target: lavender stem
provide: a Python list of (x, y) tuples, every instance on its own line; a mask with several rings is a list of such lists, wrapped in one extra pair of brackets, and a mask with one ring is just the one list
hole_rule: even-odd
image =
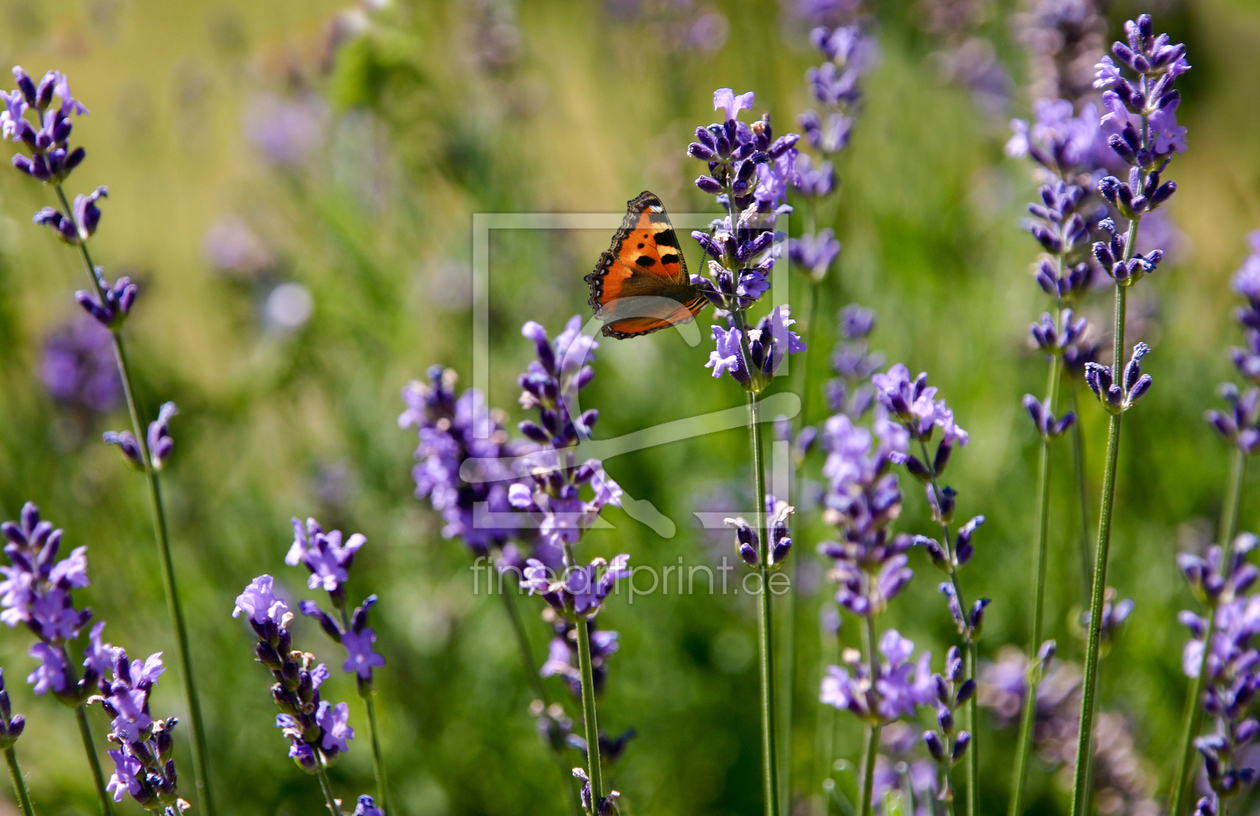
[(34, 811), (30, 796), (24, 780), (23, 774), (17, 759), (14, 747), (10, 746), (4, 750), (15, 792), (19, 801), (23, 816), (34, 816)]
[(331, 816), (343, 816), (338, 805), (325, 769), (324, 760), (323, 756), (320, 755), (316, 764), (316, 772), (325, 800), (326, 804)]
[[(1093, 726), (1097, 703), (1096, 695), (1104, 600), (1122, 416), (1123, 412), (1110, 415), (1107, 448), (1091, 596), (1091, 605), (1074, 782), (1072, 816), (1088, 813), (1091, 807), (1093, 780)], [(1119, 375), (1124, 357), (1124, 342), (1127, 286), (1117, 283), (1115, 296), (1113, 350), (1113, 371)], [(1131, 260), (1134, 252), (1140, 219), (1135, 217), (1129, 224), (1124, 261)]]
[[(1031, 637), (1028, 649), (1028, 669), (1026, 677), (1025, 697), (1019, 732), (1019, 750), (1009, 812), (1010, 816), (1020, 816), (1023, 811), (1023, 797), (1032, 746), (1038, 684), (1040, 672), (1037, 656), (1043, 637), (1048, 546), (1051, 464), (1050, 434), (1043, 434), (1039, 454), (1037, 514), (1037, 563), (1034, 577), (1035, 595)], [(1055, 413), (1058, 392), (1060, 356), (1054, 353), (1050, 360), (1045, 407), (1051, 414)], [(1060, 324), (1060, 315), (1055, 316), (1055, 325)], [(1064, 264), (1060, 255), (1060, 270)]]
[[(201, 811), (206, 816), (215, 816), (205, 759), (207, 753), (199, 697), (196, 690), (186, 625), (173, 568), (167, 525), (158, 474), (153, 467), (144, 426), (141, 421), (129, 360), (120, 331), (112, 330), (112, 341), (124, 393), (146, 477), (169, 614), (175, 627), (181, 681), (188, 702), (195, 786)], [(87, 274), (98, 298), (104, 303), (104, 295), (85, 239), (78, 242)], [(59, 183), (53, 186), (65, 211), (73, 218), (73, 211)]]
[[(545, 709), (550, 707), (551, 701), (538, 669), (534, 661), (531, 648), (515, 598), (515, 590), (505, 587), (500, 592), (517, 641), (524, 670), (532, 686), (537, 699), (541, 701)], [(562, 784), (568, 795), (573, 813), (580, 815), (583, 811), (573, 784), (570, 771), (562, 757), (557, 756), (557, 766), (561, 775)]]
[[(1173, 776), (1170, 816), (1186, 813), (1190, 792), (1191, 768), (1193, 764), (1194, 750), (1193, 741), (1201, 729), (1203, 709), (1200, 705), (1208, 671), (1208, 659), (1211, 653), (1210, 645), (1215, 626), (1215, 611), (1209, 608), (1207, 616), (1207, 627), (1198, 674), (1193, 680), (1183, 715), (1177, 773)], [(1224, 552), (1228, 552), (1228, 545), (1233, 536), (1239, 509), (1246, 466), (1247, 454), (1242, 448), (1235, 447), (1228, 477), (1225, 500), (1218, 532), (1218, 544)]]
[[(977, 816), (978, 810), (977, 796), (978, 768), (978, 739), (977, 728), (979, 721), (976, 698), (974, 694), (968, 703), (971, 742), (968, 750), (969, 756), (966, 765), (966, 774), (968, 790), (967, 809), (968, 816)], [(950, 580), (954, 589), (960, 608), (964, 610), (968, 609), (962, 591), (958, 577), (958, 567), (956, 562), (949, 524), (943, 521), (940, 524), (942, 531), (942, 541), (946, 554)], [(939, 508), (945, 505), (945, 497), (939, 483), (935, 468), (924, 439), (917, 435), (924, 463), (932, 467), (930, 482)], [(977, 646), (968, 633), (964, 640), (973, 678), (978, 659)]]
[(1073, 459), (1079, 511), (1080, 531), (1081, 583), (1082, 592), (1091, 585), (1092, 577), (1091, 557), (1088, 524), (1089, 507), (1086, 480), (1085, 453), (1077, 400), (1077, 383), (1073, 381), (1069, 390), (1071, 401), (1071, 411), (1079, 418), (1072, 426)]
[(106, 783), (92, 737), (87, 717), (85, 704), (80, 703), (75, 710), (83, 745), (88, 758), (101, 807), (104, 816), (113, 816), (112, 804), (106, 790)]
[[(755, 487), (756, 519), (759, 541), (758, 564), (757, 568), (760, 580), (758, 627), (759, 633), (763, 780), (766, 816), (777, 816), (780, 811), (778, 784), (778, 771), (775, 740), (775, 687), (771, 597), (768, 584), (770, 556), (770, 534), (766, 522), (764, 459), (760, 427), (760, 404), (756, 394), (748, 390), (747, 395), (749, 427)], [(743, 328), (741, 319), (740, 332), (746, 344), (747, 333)]]
[(591, 788), (591, 816), (597, 815), (603, 797), (602, 775), (598, 729), (596, 713), (594, 681), (588, 621), (585, 615), (578, 614), (577, 626), (583, 712), (588, 760), (588, 772)]
[[(858, 816), (870, 816), (873, 808), (873, 795), (874, 773), (882, 725), (868, 722), (867, 728), (865, 754), (863, 760), (863, 780), (859, 795), (859, 803)], [(864, 619), (863, 639), (864, 657), (867, 662), (868, 676), (872, 678), (878, 676), (876, 666), (875, 645), (874, 616), (868, 614)]]
[[(819, 704), (819, 716), (815, 732), (816, 762), (821, 768), (821, 779), (816, 779), (815, 791), (822, 791), (822, 804), (824, 816), (828, 812), (826, 781), (830, 779), (834, 761), (835, 707), (827, 704)], [(837, 664), (838, 659), (838, 635), (828, 629), (820, 627), (822, 642), (822, 654), (821, 667)]]

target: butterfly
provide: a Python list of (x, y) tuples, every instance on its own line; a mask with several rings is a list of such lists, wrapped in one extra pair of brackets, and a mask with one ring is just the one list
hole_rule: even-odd
[(605, 336), (623, 339), (650, 333), (669, 326), (690, 321), (709, 301), (691, 281), (676, 234), (660, 199), (651, 192), (645, 191), (628, 203), (627, 213), (620, 229), (615, 233), (610, 248), (602, 254), (594, 270), (583, 279), (589, 284), (590, 296), (588, 302), (604, 325), (602, 331)]

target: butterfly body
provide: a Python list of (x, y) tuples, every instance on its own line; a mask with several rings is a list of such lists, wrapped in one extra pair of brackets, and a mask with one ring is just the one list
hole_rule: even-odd
[(691, 320), (709, 302), (691, 282), (676, 234), (658, 197), (646, 191), (628, 203), (627, 214), (609, 249), (602, 254), (594, 270), (585, 277), (590, 289), (589, 303), (603, 323), (603, 335), (620, 339), (637, 336)]

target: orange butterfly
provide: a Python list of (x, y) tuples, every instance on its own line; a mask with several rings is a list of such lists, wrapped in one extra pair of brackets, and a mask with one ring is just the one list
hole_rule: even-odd
[(604, 252), (594, 270), (584, 278), (590, 289), (589, 302), (598, 318), (604, 322), (603, 335), (623, 339), (653, 332), (671, 325), (690, 321), (709, 301), (691, 282), (676, 234), (659, 198), (646, 190), (629, 203), (624, 223), (614, 236), (609, 250)]

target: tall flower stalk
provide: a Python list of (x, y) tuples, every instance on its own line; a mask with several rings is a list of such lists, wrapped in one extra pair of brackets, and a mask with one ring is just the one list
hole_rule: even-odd
[[(902, 497), (896, 474), (889, 472), (892, 455), (905, 449), (908, 434), (882, 414), (876, 417), (877, 445), (871, 430), (855, 425), (848, 415), (841, 413), (827, 420), (821, 442), (828, 454), (822, 474), (828, 479), (824, 518), (838, 528), (839, 540), (821, 543), (818, 550), (834, 564), (829, 576), (838, 585), (834, 600), (844, 610), (857, 618), (862, 632), (862, 651), (846, 655), (847, 666), (828, 666), (822, 682), (820, 700), (823, 704), (850, 711), (864, 723), (866, 731), (859, 775), (858, 816), (869, 816), (873, 809), (874, 777), (882, 729), (903, 718), (913, 719), (919, 707), (938, 702), (949, 712), (939, 720), (948, 740), (954, 736), (952, 710), (957, 698), (947, 686), (938, 700), (936, 677), (931, 674), (929, 653), (921, 653), (915, 665), (909, 661), (915, 646), (892, 629), (877, 635), (876, 620), (913, 577), (906, 553), (914, 544), (907, 534), (891, 535), (889, 525), (900, 514)], [(929, 745), (937, 759), (954, 751), (938, 738)], [(964, 731), (956, 736), (963, 741), (960, 756), (969, 738)]]
[(72, 171), (82, 163), (86, 154), (83, 147), (70, 148), (69, 140), (72, 129), (71, 116), (85, 115), (89, 111), (72, 96), (64, 73), (49, 70), (37, 85), (19, 65), (12, 69), (19, 88), (3, 94), (6, 109), (0, 113), (0, 135), (26, 146), (30, 153), (13, 155), (14, 168), (53, 187), (59, 207), (45, 207), (34, 216), (35, 223), (49, 226), (62, 241), (78, 248), (91, 289), (75, 293), (81, 306), (111, 332), (114, 353), (133, 428), (126, 432), (135, 455), (128, 456), (145, 474), (167, 605), (175, 632), (181, 679), (189, 709), (195, 782), (201, 811), (208, 816), (215, 814), (206, 765), (205, 733), (190, 651), (189, 639), (172, 560), (167, 521), (158, 473), (170, 445), (154, 437), (155, 427), (151, 422), (147, 436), (122, 331), (138, 291), (125, 276), (110, 285), (93, 261), (88, 244), (102, 217), (97, 202), (109, 193), (104, 186), (87, 195), (76, 195), (72, 205), (62, 186)]
[(341, 531), (335, 530), (327, 532), (313, 519), (307, 519), (305, 526), (296, 518), (292, 520), (295, 538), (285, 560), (291, 567), (302, 563), (311, 573), (307, 588), (326, 590), (337, 617), (324, 611), (312, 601), (302, 601), (299, 606), (302, 613), (317, 620), (327, 635), (346, 649), (348, 655), (343, 663), (343, 671), (355, 675), (358, 693), (365, 705), (368, 722), (377, 792), (375, 803), (384, 814), (388, 812), (386, 793), (386, 773), (381, 751), (374, 698), (373, 669), (385, 665), (385, 658), (374, 652), (375, 632), (367, 626), (369, 612), (379, 598), (372, 594), (353, 610), (348, 609), (345, 586), (355, 555), (367, 540), (362, 534), (353, 534), (343, 544)]
[[(1140, 361), (1150, 348), (1139, 343), (1127, 365), (1120, 367), (1125, 355), (1126, 299), (1129, 287), (1154, 270), (1164, 253), (1157, 249), (1143, 256), (1135, 251), (1141, 218), (1167, 201), (1176, 190), (1176, 182), (1161, 180), (1172, 155), (1186, 150), (1185, 128), (1177, 125), (1175, 115), (1181, 95), (1172, 87), (1177, 77), (1190, 68), (1182, 44), (1171, 44), (1168, 34), (1155, 35), (1149, 14), (1125, 23), (1128, 44), (1117, 42), (1111, 47), (1119, 66), (1107, 55), (1097, 64), (1095, 86), (1107, 89), (1102, 96), (1106, 113), (1099, 122), (1108, 134), (1108, 145), (1129, 168), (1127, 183), (1111, 175), (1099, 182), (1098, 190), (1119, 215), (1130, 223), (1123, 236), (1110, 218), (1098, 225), (1108, 233), (1109, 240), (1094, 244), (1094, 256), (1115, 282), (1115, 295), (1112, 367), (1092, 363), (1086, 364), (1086, 381), (1110, 416), (1093, 576), (1072, 808), (1074, 816), (1089, 811), (1092, 800), (1093, 732), (1104, 603), (1122, 415), (1150, 388), (1151, 377), (1141, 373)], [(1126, 78), (1121, 69), (1126, 67), (1134, 78)]]
[[(527, 547), (534, 556), (555, 567), (561, 554), (552, 544), (540, 540), (530, 528), (503, 528), (489, 522), (489, 515), (510, 512), (509, 487), (521, 478), (506, 462), (529, 449), (518, 441), (509, 440), (501, 412), (491, 409), (478, 389), (456, 393), (457, 373), (452, 369), (432, 365), (427, 373), (427, 382), (411, 381), (401, 392), (406, 407), (398, 419), (399, 428), (415, 428), (419, 439), (413, 471), (416, 498), (427, 500), (444, 521), (442, 537), (462, 540), (474, 560), (474, 570), (487, 562), (502, 570), (501, 574), (519, 573), (524, 563), (521, 548)], [(574, 814), (582, 809), (565, 754), (567, 733), (556, 725), (564, 718), (551, 715), (552, 703), (535, 659), (511, 583), (500, 581), (497, 589), (516, 640), (524, 671), (539, 703), (539, 722), (546, 744), (551, 748)], [(469, 469), (468, 478), (460, 474), (466, 465)]]
[(752, 108), (755, 98), (752, 92), (737, 95), (725, 87), (714, 93), (714, 110), (725, 110), (725, 121), (696, 129), (696, 141), (689, 145), (687, 155), (707, 163), (707, 173), (695, 180), (698, 188), (715, 196), (726, 215), (713, 222), (709, 231), (691, 233), (707, 254), (710, 277), (692, 276), (727, 324), (711, 326), (716, 347), (706, 365), (717, 379), (728, 373), (745, 391), (754, 485), (756, 562), (746, 562), (759, 575), (758, 632), (764, 802), (766, 816), (777, 816), (781, 808), (776, 722), (776, 685), (773, 610), (769, 579), (772, 568), (780, 567), (788, 552), (773, 552), (773, 531), (768, 524), (759, 394), (772, 382), (786, 356), (806, 349), (798, 336), (788, 328), (793, 324), (788, 307), (779, 305), (753, 327), (748, 311), (770, 287), (768, 276), (776, 261), (778, 235), (774, 230), (778, 216), (791, 211), (786, 202), (788, 188), (796, 181), (797, 133), (774, 138), (768, 113), (750, 125), (738, 120), (739, 112)]
[(1054, 299), (1054, 311), (1045, 313), (1029, 330), (1035, 347), (1047, 357), (1049, 368), (1044, 400), (1028, 393), (1023, 399), (1040, 439), (1037, 478), (1037, 500), (1034, 533), (1036, 544), (1033, 580), (1034, 599), (1031, 632), (1027, 649), (1030, 693), (1025, 696), (1018, 741), (1018, 752), (1010, 802), (1009, 816), (1019, 816), (1023, 811), (1023, 795), (1031, 756), (1037, 689), (1045, 663), (1035, 658), (1043, 646), (1050, 521), (1050, 484), (1053, 441), (1075, 424), (1073, 411), (1055, 418), (1065, 356), (1076, 361), (1093, 353), (1087, 339), (1090, 326), (1070, 308), (1088, 288), (1094, 272), (1088, 259), (1089, 221), (1098, 221), (1087, 187), (1096, 159), (1099, 126), (1095, 107), (1089, 104), (1078, 117), (1070, 100), (1040, 100), (1035, 104), (1036, 124), (1017, 120), (1014, 124), (1015, 134), (1006, 147), (1009, 155), (1029, 155), (1038, 163), (1039, 201), (1029, 205), (1030, 219), (1024, 224), (1044, 253), (1035, 266), (1035, 278), (1041, 289)]
[[(898, 363), (886, 372), (872, 376), (877, 401), (907, 433), (908, 446), (888, 454), (891, 461), (905, 466), (910, 474), (925, 485), (932, 518), (940, 527), (942, 540), (916, 535), (914, 545), (923, 547), (933, 563), (950, 578), (939, 585), (965, 649), (965, 660), (955, 667), (950, 660), (948, 683), (960, 689), (952, 693), (948, 714), (951, 728), (955, 709), (969, 703), (969, 731), (965, 740), (960, 733), (951, 749), (943, 743), (951, 730), (942, 721), (940, 732), (929, 732), (925, 736), (930, 752), (941, 765), (943, 798), (952, 796), (951, 768), (966, 755), (967, 813), (971, 816), (978, 814), (978, 714), (973, 692), (964, 696), (960, 690), (966, 683), (974, 693), (978, 643), (989, 599), (981, 598), (968, 608), (958, 574), (974, 555), (973, 534), (986, 518), (977, 515), (953, 532), (956, 491), (940, 482), (955, 446), (961, 447), (969, 443), (969, 434), (955, 422), (953, 412), (944, 401), (935, 399), (937, 388), (928, 385), (926, 372), (911, 380), (908, 368)], [(942, 435), (934, 453), (928, 452), (938, 427)]]
[[(271, 686), (271, 696), (280, 711), (275, 720), (275, 727), (280, 729), (290, 745), (288, 754), (302, 771), (316, 777), (331, 816), (342, 816), (326, 772), (347, 749), (356, 732), (349, 724), (349, 710), (346, 702), (334, 704), (322, 699), (321, 686), (331, 675), (324, 663), (316, 663), (314, 654), (293, 650), (289, 627), (295, 616), (284, 600), (276, 595), (272, 576), (264, 574), (254, 579), (237, 598), (232, 617), (245, 614), (258, 640), (254, 648), (255, 659), (270, 671), (276, 682)], [(360, 797), (360, 805), (373, 806), (371, 797)]]
[[(1216, 571), (1225, 573), (1214, 582), (1204, 578), (1202, 560), (1186, 554), (1179, 557), (1184, 567), (1198, 567), (1198, 572), (1187, 572), (1192, 588), (1209, 613), (1202, 620), (1204, 643), (1211, 643), (1217, 629), (1215, 612), (1221, 601), (1221, 581), (1231, 581), (1234, 561), (1225, 562), (1223, 558), (1236, 528), (1248, 460), (1260, 449), (1260, 230), (1249, 235), (1251, 252), (1233, 279), (1234, 289), (1248, 300), (1238, 311), (1238, 320), (1244, 327), (1248, 348), (1233, 348), (1231, 356), (1240, 374), (1253, 384), (1245, 393), (1229, 382), (1221, 387), (1221, 394), (1229, 405), (1229, 411), (1208, 410), (1205, 417), (1232, 449), (1216, 544)], [(1170, 796), (1171, 813), (1183, 813), (1187, 810), (1196, 736), (1200, 733), (1203, 713), (1201, 703), (1209, 676), (1210, 648), (1203, 648), (1199, 661), (1187, 664), (1187, 672), (1192, 678), (1184, 713)]]
[(581, 333), (581, 318), (577, 315), (569, 321), (564, 332), (552, 340), (541, 325), (530, 320), (521, 333), (535, 344), (537, 358), (517, 380), (523, 389), (519, 403), (528, 410), (536, 410), (539, 419), (520, 422), (520, 431), (540, 447), (522, 457), (531, 479), (513, 484), (507, 493), (511, 505), (529, 516), (543, 541), (562, 552), (562, 573), (539, 558), (527, 558), (520, 585), (532, 595), (540, 595), (552, 610), (572, 626), (572, 638), (576, 641), (587, 767), (573, 772), (582, 783), (581, 802), (590, 816), (614, 816), (619, 792), (605, 785), (596, 703), (597, 683), (591, 622), (619, 579), (629, 576), (629, 556), (621, 553), (610, 560), (599, 557), (581, 566), (573, 550), (607, 505), (620, 506), (622, 490), (604, 471), (600, 460), (577, 461), (577, 444), (589, 436), (598, 418), (598, 410), (579, 411), (578, 395), (593, 379), (594, 352), (599, 342)]

